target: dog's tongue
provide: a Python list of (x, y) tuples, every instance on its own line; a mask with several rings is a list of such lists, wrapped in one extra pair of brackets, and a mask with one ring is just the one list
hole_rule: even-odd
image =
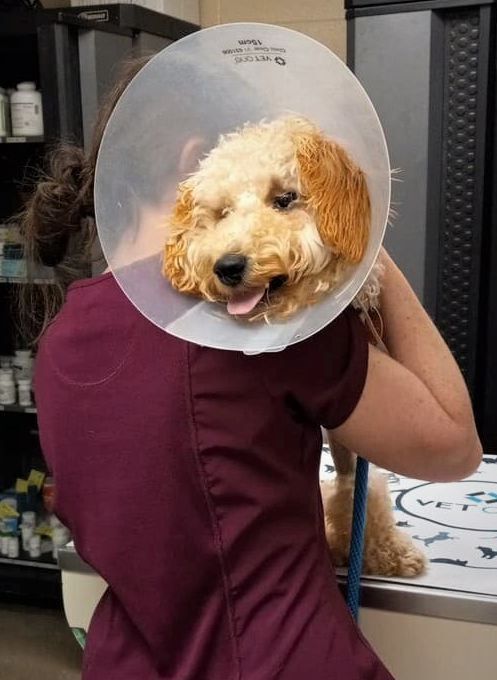
[(243, 315), (251, 312), (262, 298), (265, 292), (265, 288), (260, 288), (233, 294), (235, 295), (227, 302), (227, 310), (230, 315)]

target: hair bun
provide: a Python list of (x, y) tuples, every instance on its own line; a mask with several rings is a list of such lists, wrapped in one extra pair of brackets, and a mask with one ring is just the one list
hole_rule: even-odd
[(81, 148), (74, 145), (63, 145), (56, 149), (49, 158), (48, 171), (41, 179), (27, 206), (24, 222), (26, 242), (31, 243), (32, 252), (27, 255), (47, 266), (55, 266), (64, 259), (71, 235), (80, 230), (82, 217), (88, 215), (92, 210), (91, 179), (84, 152)]

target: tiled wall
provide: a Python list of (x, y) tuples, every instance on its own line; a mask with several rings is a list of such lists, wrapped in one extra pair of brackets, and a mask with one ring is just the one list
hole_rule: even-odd
[(343, 0), (200, 0), (200, 14), (202, 26), (210, 26), (215, 24), (242, 21), (248, 21), (272, 23), (292, 28), (308, 35), (323, 43), (345, 60), (346, 52), (346, 33), (343, 4)]

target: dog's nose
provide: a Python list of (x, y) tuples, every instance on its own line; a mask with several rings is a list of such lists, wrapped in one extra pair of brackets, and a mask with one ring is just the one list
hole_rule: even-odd
[(247, 264), (247, 259), (244, 255), (228, 254), (217, 260), (214, 266), (214, 272), (220, 281), (225, 285), (233, 287), (239, 284), (242, 280)]

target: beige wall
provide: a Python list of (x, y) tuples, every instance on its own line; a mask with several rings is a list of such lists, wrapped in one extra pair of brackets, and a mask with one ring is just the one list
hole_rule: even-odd
[(343, 0), (200, 0), (200, 7), (201, 25), (204, 27), (216, 24), (243, 21), (266, 22), (288, 27), (306, 34), (325, 44), (345, 60), (346, 54), (346, 33), (343, 4)]

